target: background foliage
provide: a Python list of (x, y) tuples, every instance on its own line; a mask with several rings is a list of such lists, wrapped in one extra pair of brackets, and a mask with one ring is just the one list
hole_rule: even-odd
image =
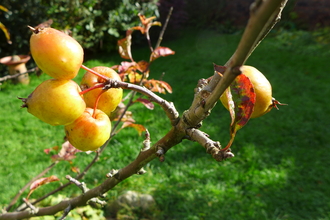
[(18, 0), (2, 0), (1, 4), (8, 8), (10, 12), (0, 14), (0, 19), (11, 33), (12, 45), (8, 45), (3, 34), (0, 34), (0, 55), (26, 54), (30, 52), (28, 42), (31, 34), (26, 25), (35, 26), (52, 18), (53, 22), (52, 27), (62, 30), (65, 30), (81, 43), (84, 49), (94, 51), (110, 51), (116, 48), (116, 40), (123, 35), (128, 28), (139, 24), (138, 13), (142, 13), (148, 16), (158, 15), (158, 10), (155, 0), (84, 0), (72, 0), (68, 1), (64, 0), (28, 0), (23, 2)]

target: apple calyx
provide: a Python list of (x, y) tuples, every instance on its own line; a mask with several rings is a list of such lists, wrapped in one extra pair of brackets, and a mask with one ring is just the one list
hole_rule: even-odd
[(289, 104), (281, 103), (273, 97), (272, 100), (272, 104), (268, 107), (273, 108), (277, 108), (275, 109), (279, 110), (279, 107), (276, 105), (287, 105)]

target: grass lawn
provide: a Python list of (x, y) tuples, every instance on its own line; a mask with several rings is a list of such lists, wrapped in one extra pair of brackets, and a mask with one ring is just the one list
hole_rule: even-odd
[[(166, 160), (162, 163), (156, 160), (146, 166), (147, 174), (140, 176), (133, 176), (108, 193), (107, 199), (111, 200), (126, 190), (132, 190), (153, 195), (157, 203), (157, 210), (154, 214), (127, 212), (131, 219), (190, 219), (291, 219), (330, 219), (330, 136), (330, 106), (327, 102), (330, 92), (330, 74), (328, 73), (329, 47), (312, 44), (307, 39), (295, 38), (284, 41), (274, 36), (269, 36), (257, 49), (247, 63), (256, 67), (263, 72), (272, 84), (274, 97), (289, 106), (281, 106), (279, 111), (273, 110), (263, 117), (251, 120), (237, 135), (232, 148), (235, 158), (219, 163), (213, 160), (199, 144), (184, 141), (166, 154)], [(43, 149), (62, 145), (64, 134), (63, 127), (53, 127), (40, 121), (20, 108), (21, 102), (15, 97), (27, 97), (40, 82), (48, 78), (45, 74), (38, 78), (32, 74), (30, 86), (5, 84), (0, 86), (0, 152), (2, 156), (0, 162), (0, 207), (8, 203), (21, 187), (51, 163), (50, 156), (44, 153)], [(212, 75), (213, 63), (224, 64), (235, 50), (240, 34), (226, 35), (208, 31), (199, 32), (187, 31), (175, 41), (164, 41), (162, 46), (167, 46), (176, 51), (176, 55), (158, 59), (151, 68), (151, 78), (159, 78), (165, 72), (163, 79), (173, 87), (173, 94), (161, 95), (175, 104), (180, 113), (188, 109), (193, 98), (193, 90), (199, 78), (206, 78)], [(135, 130), (128, 128), (115, 137), (102, 155), (100, 159), (85, 177), (84, 180), (90, 188), (104, 180), (106, 172), (126, 166), (137, 154), (142, 145), (143, 138), (138, 136)], [(169, 130), (169, 123), (165, 115), (158, 106), (152, 112), (141, 105), (135, 105), (132, 110), (136, 121), (148, 127), (153, 143)], [(210, 117), (204, 121), (202, 129), (225, 146), (229, 138), (229, 114), (219, 103), (213, 110)], [(112, 66), (122, 61), (116, 53), (97, 57), (87, 61), (85, 65), (91, 67), (98, 65)], [(61, 162), (46, 175), (56, 175), (66, 184), (65, 174), (76, 175), (71, 171), (69, 162)], [(81, 153), (73, 161), (72, 165), (83, 169), (95, 155)], [(58, 181), (37, 189), (30, 198), (37, 198), (50, 190), (60, 186)], [(148, 49), (138, 48), (132, 52), (135, 60), (148, 59)], [(60, 193), (70, 196), (80, 192), (73, 186)], [(75, 81), (80, 82), (83, 70)]]

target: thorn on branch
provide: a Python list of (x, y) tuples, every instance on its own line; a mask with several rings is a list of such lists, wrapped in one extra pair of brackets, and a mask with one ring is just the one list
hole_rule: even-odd
[(38, 208), (37, 208), (33, 205), (25, 198), (23, 198), (23, 200), (27, 206), (31, 209), (30, 213), (33, 215), (37, 214), (39, 210)]
[(66, 175), (66, 179), (67, 179), (71, 182), (73, 183), (81, 189), (83, 194), (84, 194), (89, 190), (84, 182), (80, 182), (74, 178), (73, 179), (70, 175)]

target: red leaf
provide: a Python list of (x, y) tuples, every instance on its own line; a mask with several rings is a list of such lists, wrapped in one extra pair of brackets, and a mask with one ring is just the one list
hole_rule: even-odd
[(216, 64), (212, 64), (214, 65), (214, 70), (222, 74), (225, 72), (226, 68), (225, 66), (221, 66)]
[(133, 61), (132, 55), (131, 52), (131, 40), (132, 36), (131, 35), (133, 31), (134, 30), (128, 30), (126, 33), (126, 37), (122, 39), (117, 42), (119, 48), (118, 48), (120, 56), (124, 59), (129, 59)]
[(147, 108), (151, 110), (155, 109), (154, 108), (154, 105), (150, 100), (141, 98), (139, 98), (135, 100), (135, 102), (139, 102), (141, 103)]
[(30, 191), (27, 197), (28, 199), (30, 195), (31, 195), (33, 191), (41, 186), (51, 182), (58, 181), (60, 180), (55, 176), (53, 174), (52, 176), (39, 179), (34, 181), (30, 186)]
[(146, 129), (143, 125), (139, 124), (129, 123), (131, 122), (125, 122), (122, 126), (122, 128), (131, 127), (138, 131), (138, 132), (141, 137), (142, 132), (146, 131)]
[(144, 86), (150, 90), (154, 92), (162, 93), (165, 94), (167, 90), (167, 92), (172, 93), (172, 89), (170, 85), (166, 82), (158, 80), (151, 79), (149, 80), (145, 80), (144, 82)]
[(176, 53), (169, 48), (165, 47), (157, 47), (152, 53), (150, 57), (150, 62), (151, 62), (158, 58), (162, 56), (164, 57), (166, 56), (175, 54)]
[(249, 120), (253, 111), (256, 99), (256, 94), (255, 94), (253, 86), (248, 77), (243, 74), (239, 74), (231, 85), (229, 89), (226, 90), (226, 93), (228, 100), (229, 111), (231, 116), (230, 135), (231, 138), (229, 142), (226, 147), (221, 150), (226, 150), (230, 147), (234, 140), (237, 131), (243, 127)]

